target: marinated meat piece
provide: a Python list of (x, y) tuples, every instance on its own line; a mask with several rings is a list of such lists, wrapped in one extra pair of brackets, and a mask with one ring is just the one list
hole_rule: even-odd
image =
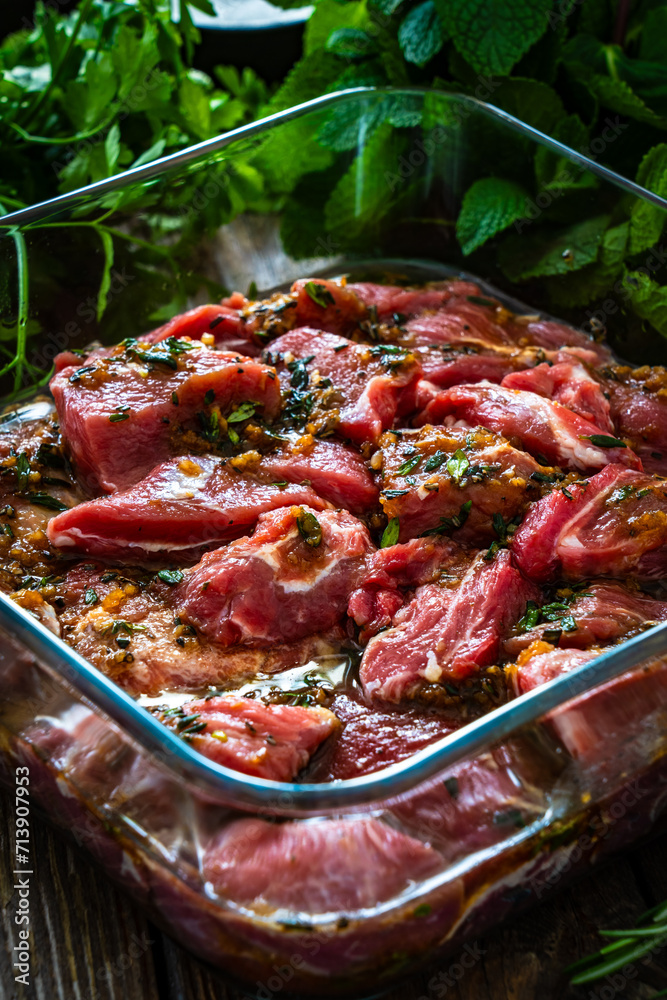
[(169, 571), (165, 577), (169, 582), (134, 571), (110, 571), (98, 566), (80, 564), (68, 573), (62, 583), (57, 585), (55, 598), (63, 637), (71, 646), (129, 693), (154, 696), (168, 690), (193, 691), (214, 685), (229, 685), (253, 677), (260, 672), (267, 674), (299, 666), (318, 656), (330, 655), (343, 636), (341, 629), (286, 645), (279, 642), (266, 649), (226, 648), (211, 642), (190, 624), (185, 624), (174, 610), (174, 594), (181, 571)]
[[(549, 720), (556, 734), (571, 755), (584, 765), (600, 767), (613, 762), (615, 776), (621, 766), (632, 767), (651, 759), (660, 743), (667, 724), (667, 667), (661, 662), (650, 667), (637, 668), (585, 694), (567, 706), (550, 713)], [(536, 644), (534, 656), (529, 648), (520, 656), (516, 669), (516, 684), (519, 693), (524, 693), (595, 659), (601, 650), (539, 650), (547, 644)], [(574, 681), (572, 695), (578, 693)]]
[(426, 583), (461, 575), (471, 561), (471, 555), (452, 540), (446, 537), (433, 535), (426, 537), (412, 539), (406, 543), (392, 545), (374, 552), (367, 560), (362, 582), (358, 589), (351, 594), (347, 613), (361, 629), (359, 640), (365, 642), (373, 635), (390, 626), (394, 616), (404, 602), (406, 591)]
[(343, 725), (342, 731), (326, 747), (308, 773), (308, 780), (325, 781), (346, 780), (375, 772), (409, 757), (436, 741), (452, 733), (458, 726), (441, 712), (428, 712), (423, 706), (391, 707), (369, 704), (362, 692), (355, 688), (336, 693), (330, 708)]
[(435, 387), (442, 389), (461, 384), (472, 384), (477, 382), (486, 381), (498, 384), (510, 373), (532, 368), (544, 359), (544, 351), (536, 348), (499, 347), (484, 347), (472, 342), (460, 341), (453, 344), (432, 345), (417, 348), (413, 351), (419, 359), (425, 380)]
[(592, 376), (585, 365), (573, 358), (569, 360), (560, 360), (553, 364), (543, 363), (531, 369), (513, 373), (506, 376), (500, 384), (505, 388), (531, 391), (566, 406), (587, 420), (595, 424), (603, 432), (614, 436), (615, 428), (610, 415), (610, 404), (604, 392), (601, 382)]
[[(229, 351), (236, 351), (245, 356), (258, 356), (262, 348), (253, 341), (251, 332), (243, 321), (238, 309), (231, 306), (232, 302), (240, 304), (239, 299), (233, 296), (219, 304), (208, 304), (200, 306), (175, 317), (165, 324), (140, 338), (141, 341), (153, 344), (172, 339), (189, 338), (194, 341), (201, 341), (202, 336), (212, 337), (214, 342)], [(240, 301), (245, 302), (241, 295)]]
[(367, 308), (355, 292), (354, 288), (339, 280), (316, 278), (296, 280), (290, 290), (296, 301), (294, 325), (299, 326), (311, 327), (328, 332), (346, 334), (354, 330), (367, 315)]
[[(453, 387), (438, 394), (426, 407), (417, 422), (421, 424), (444, 422), (447, 417), (464, 420), (471, 424), (478, 424), (510, 439), (520, 441), (523, 447), (544, 462), (582, 471), (601, 468), (612, 461), (640, 470), (641, 462), (630, 448), (610, 445), (613, 440), (600, 428), (559, 403), (547, 400), (533, 392), (505, 388), (487, 383), (479, 384)], [(600, 442), (606, 435), (607, 443)]]
[(223, 415), (240, 403), (252, 401), (265, 419), (270, 421), (277, 415), (280, 404), (280, 389), (275, 370), (252, 359), (195, 346), (192, 341), (171, 339), (147, 348), (136, 341), (124, 342), (109, 355), (81, 368), (65, 368), (52, 379), (51, 386), (62, 431), (80, 475), (90, 492), (119, 490), (135, 484), (170, 454), (170, 438), (181, 428), (198, 425), (199, 415), (219, 425)]
[(555, 490), (532, 507), (514, 536), (512, 548), (517, 564), (526, 575), (540, 582), (559, 577), (569, 580), (580, 580), (602, 575), (622, 577), (634, 576), (641, 580), (659, 579), (667, 574), (667, 481), (617, 465), (610, 465), (590, 479), (561, 490)]
[(507, 744), (451, 767), (445, 778), (441, 776), (415, 792), (405, 793), (390, 810), (408, 832), (427, 832), (431, 842), (451, 863), (492, 845), (501, 843), (544, 815), (549, 806), (547, 789), (553, 786), (553, 762), (536, 752), (536, 747), (516, 739)]
[(605, 378), (605, 390), (609, 393), (612, 417), (620, 435), (627, 440), (643, 462), (646, 471), (667, 475), (667, 368), (645, 366), (634, 370), (620, 366), (609, 366), (601, 371), (601, 376)]
[(493, 664), (498, 654), (502, 636), (507, 634), (523, 612), (527, 601), (537, 599), (540, 593), (513, 568), (509, 551), (501, 550), (491, 562), (478, 555), (460, 581), (444, 585), (428, 584), (417, 589), (413, 598), (394, 616), (394, 627), (372, 638), (361, 660), (360, 677), (365, 692), (370, 698), (393, 702), (417, 695), (426, 684), (458, 683), (478, 673), (481, 668)]
[(566, 588), (559, 592), (552, 601), (544, 602), (540, 608), (531, 606), (524, 617), (524, 629), (506, 640), (503, 646), (506, 656), (512, 659), (536, 640), (545, 640), (554, 645), (562, 647), (586, 648), (615, 642), (623, 638), (628, 638), (667, 619), (667, 601), (661, 601), (641, 591), (613, 582), (586, 584), (578, 593)]
[(471, 281), (454, 280), (430, 283), (424, 287), (406, 287), (362, 282), (348, 283), (347, 290), (354, 293), (368, 310), (373, 310), (378, 320), (385, 323), (391, 321), (400, 325), (408, 318), (426, 312), (437, 310), (455, 296), (459, 298), (477, 294), (480, 288)]
[(387, 431), (381, 438), (382, 462), (382, 488), (380, 499), (388, 519), (399, 518), (401, 541), (432, 531), (454, 531), (457, 540), (481, 545), (502, 536), (508, 524), (521, 516), (530, 502), (540, 496), (541, 484), (555, 476), (563, 476), (558, 470), (540, 466), (531, 455), (512, 447), (506, 439), (482, 428), (470, 430), (456, 426), (435, 427), (428, 425), (418, 430)]
[(441, 855), (419, 840), (409, 837), (377, 818), (355, 817), (344, 819), (326, 819), (277, 824), (254, 818), (239, 820), (221, 831), (205, 852), (203, 874), (218, 895), (261, 910), (284, 909), (294, 913), (319, 914), (353, 911), (375, 906), (409, 889), (414, 883), (436, 874), (442, 867)]
[(288, 781), (296, 777), (317, 749), (340, 725), (336, 717), (325, 708), (305, 708), (287, 705), (267, 704), (232, 694), (188, 702), (177, 709), (154, 710), (159, 719), (199, 752), (219, 764), (257, 777), (279, 781)]
[(551, 321), (538, 320), (525, 316), (514, 316), (498, 302), (480, 294), (454, 294), (435, 311), (425, 310), (403, 324), (408, 341), (416, 346), (444, 345), (451, 347), (458, 344), (476, 345), (478, 349), (526, 349), (537, 348), (547, 351), (557, 351), (563, 348), (574, 348), (586, 351), (586, 357), (602, 365), (611, 358), (609, 350), (596, 343), (587, 335), (573, 328)]
[(245, 469), (254, 469), (271, 476), (276, 480), (294, 483), (308, 483), (319, 496), (339, 507), (345, 508), (356, 514), (363, 513), (378, 505), (378, 489), (364, 461), (358, 452), (336, 441), (319, 439), (307, 434), (299, 438), (295, 437), (276, 451), (263, 456), (256, 453), (247, 453), (230, 462), (231, 466)]
[(376, 442), (383, 430), (391, 426), (402, 396), (413, 388), (420, 374), (418, 362), (413, 355), (404, 349), (387, 345), (367, 345), (357, 344), (338, 336), (309, 328), (301, 328), (293, 331), (273, 342), (267, 358), (279, 365), (286, 398), (285, 412), (306, 422), (306, 430), (318, 425), (337, 432), (360, 445), (366, 441)]
[(346, 511), (316, 511), (311, 508), (293, 506), (262, 515), (251, 538), (237, 541), (206, 555), (186, 576), (176, 595), (183, 617), (194, 624), (210, 638), (223, 645), (268, 646), (275, 642), (289, 642), (333, 628), (343, 618), (350, 594), (356, 587), (363, 572), (365, 558), (373, 549), (367, 529)]
[(177, 556), (184, 559), (195, 558), (202, 550), (250, 533), (262, 513), (293, 504), (306, 504), (320, 511), (327, 505), (310, 487), (290, 484), (276, 485), (277, 478), (259, 468), (257, 475), (236, 471), (231, 463), (207, 456), (187, 456), (181, 459), (171, 459), (156, 468), (143, 480), (128, 490), (81, 504), (52, 518), (48, 526), (48, 537), (53, 545), (65, 552), (78, 552), (119, 561), (152, 561)]

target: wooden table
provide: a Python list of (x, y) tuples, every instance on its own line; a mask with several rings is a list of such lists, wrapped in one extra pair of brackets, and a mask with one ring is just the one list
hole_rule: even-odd
[[(247, 995), (204, 966), (155, 928), (141, 911), (60, 834), (33, 815), (31, 819), (32, 854), (36, 871), (31, 880), (32, 964), (30, 988), (15, 984), (11, 957), (18, 942), (12, 857), (13, 804), (3, 794), (0, 798), (0, 885), (1, 921), (0, 956), (0, 1000), (247, 1000)], [(386, 996), (388, 1000), (533, 1000), (647, 1000), (667, 985), (667, 946), (651, 963), (636, 965), (636, 975), (624, 985), (619, 981), (572, 990), (562, 972), (566, 965), (601, 946), (598, 929), (631, 926), (642, 912), (667, 898), (667, 834), (616, 859), (570, 889), (546, 901), (519, 918), (491, 932), (478, 943), (483, 957), (458, 980), (448, 975), (453, 959), (420, 975)], [(317, 267), (317, 260), (295, 265), (281, 254), (273, 219), (239, 220), (222, 234), (212, 254), (212, 270), (229, 286), (245, 290), (254, 277), (261, 289)]]

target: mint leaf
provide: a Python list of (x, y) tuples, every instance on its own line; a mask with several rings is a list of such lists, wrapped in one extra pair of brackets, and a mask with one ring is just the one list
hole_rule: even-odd
[[(535, 155), (535, 171), (538, 184), (542, 189), (562, 191), (594, 186), (597, 182), (595, 177), (565, 158), (546, 147), (540, 146)], [(583, 150), (588, 146), (589, 130), (577, 115), (568, 115), (560, 120), (549, 132), (553, 138), (576, 150)]]
[(364, 58), (375, 52), (376, 48), (373, 38), (366, 32), (359, 28), (343, 27), (332, 32), (327, 41), (325, 47), (327, 51), (344, 58)]
[(667, 7), (661, 6), (648, 11), (639, 39), (639, 58), (644, 61), (657, 63), (663, 65), (667, 64)]
[[(634, 253), (649, 248), (659, 240), (667, 218), (667, 212), (644, 200), (636, 199), (631, 211), (630, 234), (630, 250)], [(650, 150), (643, 159), (639, 167), (636, 179), (639, 184), (656, 194), (667, 199), (667, 144), (662, 143)]]
[(489, 239), (505, 229), (515, 221), (526, 214), (527, 192), (517, 183), (505, 179), (492, 177), (475, 181), (465, 194), (456, 225), (456, 235), (464, 255), (468, 255), (481, 246)]
[(553, 88), (542, 82), (523, 78), (512, 78), (503, 82), (494, 93), (492, 103), (526, 123), (551, 135), (560, 120), (565, 117), (565, 111), (561, 99)]
[(545, 288), (555, 304), (568, 307), (582, 306), (610, 295), (622, 273), (629, 233), (629, 223), (625, 222), (607, 230), (603, 237), (597, 260), (576, 271), (550, 278), (545, 278)]
[(609, 220), (609, 216), (598, 216), (564, 228), (550, 231), (543, 228), (537, 233), (530, 232), (513, 234), (501, 246), (498, 257), (501, 268), (510, 280), (519, 281), (534, 277), (566, 274), (596, 260), (606, 227)]
[(426, 0), (410, 11), (402, 21), (398, 30), (398, 41), (406, 61), (421, 66), (426, 65), (441, 49), (446, 37), (445, 29), (432, 0)]
[(636, 314), (650, 323), (658, 332), (667, 338), (667, 287), (659, 285), (648, 276), (640, 272), (629, 272), (623, 280), (623, 287), (627, 291), (630, 303)]
[(544, 33), (548, 26), (547, 16), (552, 7), (551, 0), (517, 0), (509, 7), (506, 0), (435, 0), (438, 11), (457, 49), (477, 72), (502, 75), (507, 75), (519, 59)]

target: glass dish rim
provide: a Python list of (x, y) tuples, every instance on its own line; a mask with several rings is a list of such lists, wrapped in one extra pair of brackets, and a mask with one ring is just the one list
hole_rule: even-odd
[(227, 806), (269, 810), (276, 815), (319, 815), (351, 807), (367, 806), (397, 797), (431, 779), (449, 767), (484, 750), (527, 725), (639, 665), (667, 654), (667, 621), (602, 653), (597, 657), (495, 709), (402, 761), (361, 777), (322, 783), (279, 782), (250, 776), (212, 762), (184, 742), (116, 684), (6, 595), (0, 592), (0, 623), (94, 708), (109, 718), (179, 778), (194, 782), (200, 790)]
[(361, 95), (376, 96), (439, 96), (448, 100), (462, 102), (503, 123), (515, 131), (535, 141), (620, 188), (667, 211), (667, 200), (568, 146), (492, 104), (462, 93), (413, 86), (397, 87), (380, 87), (360, 86), (326, 94), (270, 115), (142, 165), (127, 170), (50, 199), (0, 216), (0, 228), (11, 228), (40, 221), (92, 197), (97, 197), (122, 188), (129, 184), (151, 180), (167, 170), (192, 163), (209, 153), (214, 153), (241, 139), (255, 136), (285, 122), (293, 120), (317, 109), (324, 109), (333, 104), (341, 103)]
[[(118, 686), (4, 594), (0, 594), (0, 623), (9, 628), (25, 646), (91, 705), (113, 721), (178, 777), (193, 781), (202, 790), (232, 806), (268, 809), (278, 815), (320, 814), (350, 807), (365, 806), (403, 794), (459, 761), (489, 747), (521, 727), (645, 661), (667, 653), (667, 621), (603, 653), (595, 659), (519, 697), (400, 762), (363, 777), (325, 783), (276, 782), (246, 775), (212, 762), (179, 739)], [(472, 106), (611, 183), (667, 211), (667, 201), (489, 103), (460, 93), (416, 87), (356, 87), (318, 97), (169, 155), (57, 197), (1, 216), (0, 228), (12, 230), (30, 224), (131, 183), (154, 179), (166, 170), (187, 165), (238, 140), (251, 137), (317, 109), (322, 109), (361, 96), (436, 95)]]

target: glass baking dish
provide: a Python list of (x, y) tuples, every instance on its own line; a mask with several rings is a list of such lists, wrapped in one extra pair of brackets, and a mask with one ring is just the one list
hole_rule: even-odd
[[(604, 652), (598, 658), (494, 710), (397, 764), (357, 778), (331, 783), (276, 783), (248, 777), (204, 759), (5, 594), (0, 594), (0, 673), (3, 683), (0, 777), (11, 788), (28, 772), (31, 800), (105, 866), (182, 944), (237, 978), (256, 995), (377, 996), (424, 961), (458, 950), (474, 962), (474, 940), (484, 929), (656, 826), (667, 809), (667, 701), (664, 682), (667, 622)], [(207, 233), (206, 205), (220, 185), (229, 185), (231, 225), (234, 179), (262, 180), (280, 217), (285, 244), (294, 250), (295, 218), (306, 214), (308, 264), (285, 257), (285, 282), (315, 268), (322, 273), (395, 273), (424, 280), (459, 272), (464, 262), (453, 234), (464, 191), (487, 170), (489, 148), (500, 171), (506, 150), (541, 148), (575, 178), (574, 195), (534, 201), (558, 223), (591, 204), (603, 210), (619, 188), (627, 211), (636, 203), (667, 211), (666, 202), (492, 106), (454, 93), (361, 89), (325, 96), (166, 158), (0, 219), (4, 323), (25, 332), (38, 321), (43, 330), (38, 349), (23, 354), (8, 374), (17, 403), (4, 414), (6, 428), (49, 407), (36, 395), (57, 352), (98, 338), (109, 342), (158, 324), (140, 311), (141, 289), (158, 282), (168, 311), (169, 278), (159, 271), (159, 249), (141, 246), (141, 213), (158, 213)], [(509, 306), (523, 298), (541, 308), (539, 287), (511, 284), (484, 251), (470, 268), (487, 288), (500, 288)], [(131, 250), (117, 252), (106, 289), (108, 308), (101, 316), (95, 283), (109, 262), (96, 220), (104, 215)], [(339, 173), (345, 214), (323, 211), (321, 192), (308, 183), (308, 163)], [(625, 332), (643, 325), (626, 296), (619, 317), (607, 308), (611, 331), (625, 356), (648, 361)], [(574, 753), (562, 735), (582, 719), (596, 752)], [(647, 338), (648, 351), (660, 352), (660, 339)], [(595, 316), (568, 317), (590, 327)], [(61, 222), (79, 221), (79, 228), (62, 230)]]

